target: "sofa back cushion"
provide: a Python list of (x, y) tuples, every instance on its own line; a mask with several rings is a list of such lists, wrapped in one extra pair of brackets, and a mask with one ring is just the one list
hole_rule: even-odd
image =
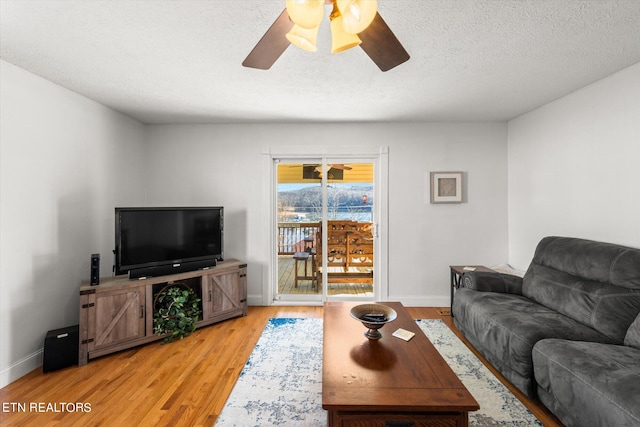
[(630, 346), (635, 348), (640, 349), (640, 313), (635, 320), (629, 328), (625, 337), (624, 343), (626, 346)]
[(537, 246), (532, 262), (523, 279), (523, 295), (539, 303), (598, 331), (619, 343), (623, 343), (627, 330), (640, 311), (640, 250), (607, 243), (564, 237), (544, 237)]

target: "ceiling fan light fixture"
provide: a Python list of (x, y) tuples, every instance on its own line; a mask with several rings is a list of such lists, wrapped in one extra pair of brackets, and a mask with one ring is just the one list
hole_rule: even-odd
[(344, 30), (342, 24), (342, 18), (340, 17), (331, 22), (332, 46), (331, 53), (338, 53), (360, 45), (362, 42), (358, 35), (349, 33)]
[(332, 44), (331, 53), (338, 53), (360, 45), (362, 42), (358, 36), (344, 31), (343, 24), (343, 20), (337, 7), (334, 2), (334, 9), (330, 16), (330, 25), (332, 37)]
[[(332, 30), (332, 52), (338, 52), (358, 45), (364, 52), (378, 67), (381, 71), (385, 72), (409, 60), (410, 56), (378, 12), (376, 0), (286, 0), (286, 6), (241, 64), (246, 67), (267, 70), (272, 66), (291, 44), (312, 52), (317, 51), (316, 42), (324, 5), (333, 6), (333, 11), (330, 15)], [(296, 16), (296, 7), (303, 8), (313, 5), (320, 12), (313, 21), (306, 22)], [(354, 38), (349, 42), (343, 41), (340, 33), (346, 32), (358, 36), (359, 41)], [(334, 28), (342, 20), (342, 32)], [(338, 15), (342, 18), (336, 22)], [(354, 29), (353, 22), (358, 24)]]
[(343, 27), (346, 32), (353, 34), (357, 34), (365, 30), (371, 23), (375, 17), (377, 12), (377, 0), (334, 0), (343, 18)]
[(317, 51), (316, 41), (319, 29), (319, 26), (310, 29), (304, 28), (296, 24), (286, 35), (286, 38), (294, 45), (300, 48), (308, 51), (313, 52)]
[(286, 0), (286, 9), (290, 19), (297, 25), (306, 29), (311, 29), (319, 26), (324, 16), (324, 0)]

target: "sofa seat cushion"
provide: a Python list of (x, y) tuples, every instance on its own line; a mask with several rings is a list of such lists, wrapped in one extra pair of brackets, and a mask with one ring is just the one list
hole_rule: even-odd
[(547, 338), (563, 338), (590, 341), (612, 342), (612, 340), (600, 333), (572, 319), (519, 295), (477, 291), (463, 288), (457, 291), (454, 298), (453, 312), (455, 325), (482, 355), (521, 391), (531, 397), (535, 396), (533, 377), (532, 348), (539, 340)]
[(556, 339), (546, 339), (537, 343), (533, 350), (533, 359), (535, 378), (541, 390), (539, 394), (544, 403), (551, 406), (554, 413), (558, 414), (565, 425), (594, 426), (640, 426), (640, 350), (631, 347), (588, 342), (569, 341)]

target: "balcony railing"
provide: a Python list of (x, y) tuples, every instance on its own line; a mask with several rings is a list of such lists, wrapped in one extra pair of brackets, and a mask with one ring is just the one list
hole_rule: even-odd
[[(317, 222), (280, 222), (278, 225), (278, 253), (281, 255), (292, 254), (296, 252), (303, 252), (306, 247), (315, 247), (315, 240), (320, 224)], [(305, 243), (305, 238), (314, 240)]]
[[(313, 221), (321, 217), (321, 210), (316, 207), (297, 207), (295, 212), (289, 212), (279, 215), (280, 219), (295, 219), (278, 223), (278, 254), (283, 255), (292, 254), (296, 252), (302, 252), (308, 247), (316, 247), (315, 239), (321, 223), (320, 221)], [(327, 213), (328, 220), (353, 220), (363, 222), (372, 222), (373, 213), (371, 204), (364, 206), (354, 206), (343, 208), (329, 207)], [(313, 242), (304, 242), (304, 238), (314, 238)]]

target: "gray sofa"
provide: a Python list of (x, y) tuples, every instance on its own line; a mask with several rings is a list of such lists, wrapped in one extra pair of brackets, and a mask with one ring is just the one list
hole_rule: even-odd
[(468, 272), (463, 275), (463, 287), (455, 293), (452, 310), (455, 325), (475, 348), (516, 387), (531, 398), (537, 398), (567, 426), (640, 426), (640, 250), (611, 244), (567, 237), (546, 237), (539, 242), (532, 261), (523, 278), (499, 273)]

